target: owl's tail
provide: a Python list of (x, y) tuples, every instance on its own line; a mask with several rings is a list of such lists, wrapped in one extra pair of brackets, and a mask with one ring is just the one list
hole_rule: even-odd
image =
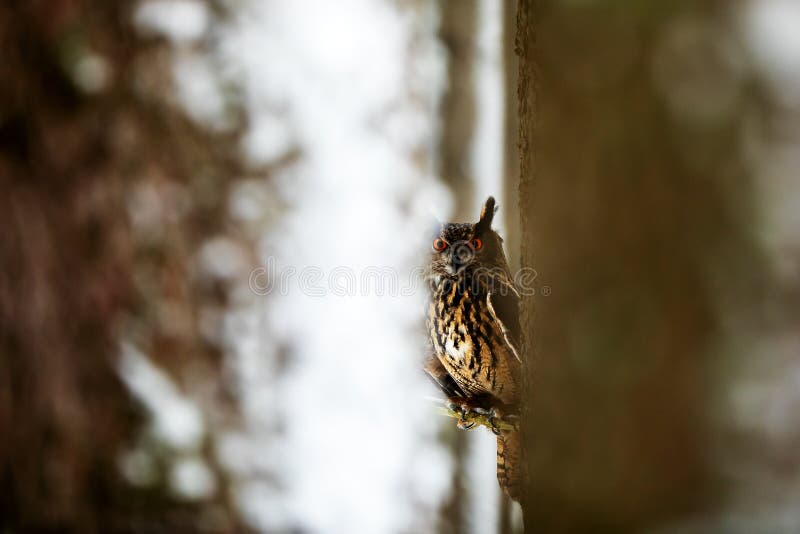
[(522, 460), (522, 454), (520, 436), (518, 431), (509, 431), (500, 433), (497, 437), (497, 476), (499, 484), (503, 491), (513, 500), (520, 501), (521, 485), (523, 480), (522, 471), (525, 468)]

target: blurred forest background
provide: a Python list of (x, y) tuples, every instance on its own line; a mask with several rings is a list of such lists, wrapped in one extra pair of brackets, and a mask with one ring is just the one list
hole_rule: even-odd
[[(638, 2), (531, 0), (303, 0), (33, 0), (0, 6), (0, 259), (0, 530), (7, 532), (516, 532), (524, 522), (534, 532), (799, 532), (800, 528), (800, 332), (797, 312), (800, 293), (800, 4), (790, 0)], [(430, 211), (443, 219), (473, 220), (488, 193), (500, 199), (500, 224), (512, 265), (537, 268), (537, 293), (524, 301), (530, 396), (525, 419), (530, 478), (524, 512), (501, 497), (495, 479), (495, 440), (487, 431), (460, 432), (424, 398), (435, 394), (420, 371), (422, 295), (376, 291), (310, 293), (298, 287), (297, 272), (310, 265), (324, 272), (388, 267), (406, 277), (424, 256)]]

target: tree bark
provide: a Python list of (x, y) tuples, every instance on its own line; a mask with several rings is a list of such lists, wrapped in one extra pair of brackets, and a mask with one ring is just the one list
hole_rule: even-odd
[[(519, 154), (518, 144), (519, 136), (518, 103), (517, 91), (519, 65), (515, 47), (516, 36), (517, 0), (502, 0), (502, 35), (503, 101), (504, 108), (503, 123), (503, 174), (502, 205), (505, 224), (504, 239), (507, 258), (512, 272), (517, 272), (520, 267)], [(514, 531), (511, 519), (513, 510), (512, 500), (501, 491), (498, 530), (499, 534), (509, 534)]]
[[(517, 24), (520, 66), (519, 101), (520, 120), (522, 265), (537, 269), (536, 294), (523, 299), (522, 318), (526, 349), (527, 407), (523, 413), (529, 479), (523, 505), (526, 528), (532, 532), (628, 532), (656, 528), (707, 509), (718, 495), (718, 479), (708, 453), (716, 430), (709, 414), (713, 392), (706, 379), (715, 356), (710, 347), (720, 328), (713, 273), (740, 265), (755, 248), (747, 236), (752, 210), (747, 193), (751, 183), (737, 154), (736, 115), (703, 127), (676, 119), (667, 99), (675, 95), (662, 87), (680, 78), (660, 80), (656, 73), (663, 56), (663, 35), (687, 17), (719, 22), (723, 7), (711, 1), (658, 3), (658, 7), (609, 2), (571, 2), (520, 0)], [(733, 251), (721, 268), (718, 252), (722, 243)], [(721, 376), (713, 386), (725, 386)]]
[(516, 50), (516, 32), (517, 0), (504, 0), (502, 18), (503, 31), (502, 38), (502, 53), (504, 86), (503, 159), (503, 211), (506, 222), (504, 240), (509, 263), (512, 272), (518, 270), (520, 265), (519, 185), (519, 128), (518, 91), (518, 72), (519, 66)]

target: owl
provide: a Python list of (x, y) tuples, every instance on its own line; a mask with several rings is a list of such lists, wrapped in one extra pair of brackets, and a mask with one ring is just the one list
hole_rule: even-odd
[[(471, 412), (487, 415), (491, 421), (518, 413), (521, 359), (519, 350), (520, 328), (518, 312), (518, 294), (503, 249), (503, 240), (491, 227), (496, 208), (494, 198), (489, 197), (484, 205), (478, 223), (445, 223), (440, 225), (438, 234), (433, 236), (428, 274), (430, 297), (427, 316), (430, 351), (423, 368), (442, 391), (447, 395), (450, 406), (461, 413), (459, 428), (468, 428), (473, 425), (466, 416)], [(497, 434), (497, 471), (499, 484), (511, 498), (518, 500), (520, 485), (520, 445), (518, 431), (499, 430), (496, 426), (493, 431)]]

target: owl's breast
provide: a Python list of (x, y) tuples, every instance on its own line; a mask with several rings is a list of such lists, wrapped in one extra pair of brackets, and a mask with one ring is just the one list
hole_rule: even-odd
[(469, 357), (472, 357), (472, 351), (473, 345), (471, 336), (468, 333), (464, 325), (452, 321), (448, 326), (448, 331), (444, 337), (445, 342), (444, 347), (444, 351), (447, 356), (454, 361), (462, 361)]
[(472, 298), (468, 291), (463, 290), (455, 284), (445, 281), (434, 293), (429, 310), (428, 321), (431, 338), (437, 355), (450, 361), (455, 365), (466, 364), (474, 355), (473, 348), (477, 342), (473, 330), (474, 318), (469, 317), (473, 307)]
[(447, 371), (464, 391), (475, 395), (489, 393), (508, 403), (515, 396), (516, 380), (509, 366), (509, 348), (500, 327), (493, 319), (487, 304), (486, 296), (467, 287), (446, 280), (434, 291), (428, 312), (428, 324), (432, 345), (437, 356)]

